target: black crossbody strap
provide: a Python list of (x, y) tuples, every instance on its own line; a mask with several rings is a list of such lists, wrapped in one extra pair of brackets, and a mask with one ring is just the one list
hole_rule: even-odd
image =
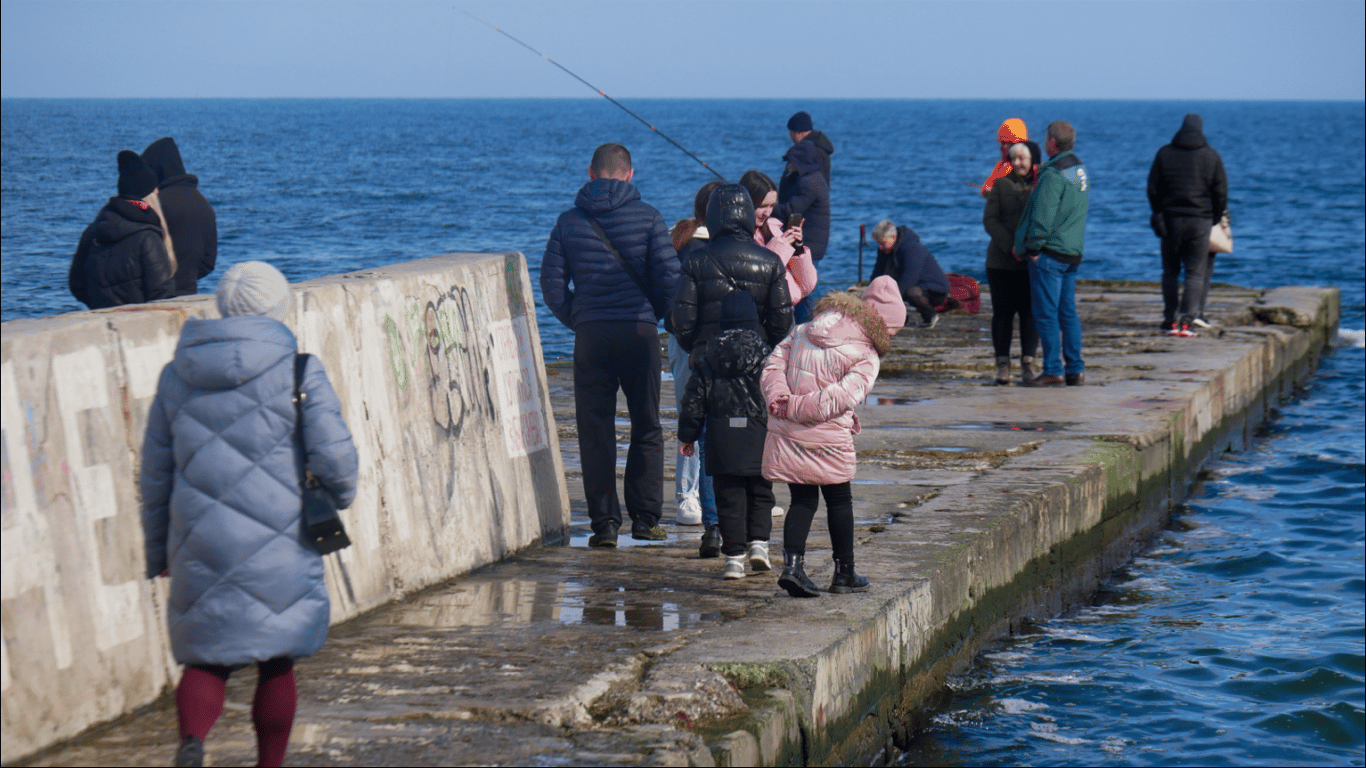
[(639, 289), (648, 301), (650, 301), (650, 294), (646, 287), (645, 282), (633, 268), (627, 263), (599, 223), (591, 215), (584, 213), (585, 217), (613, 257)]
[(305, 485), (316, 482), (308, 467), (308, 453), (306, 437), (304, 431), (303, 401), (306, 396), (302, 390), (302, 385), (308, 354), (296, 353), (294, 360), (294, 403), (296, 411), (296, 435), (303, 452), (305, 467)]

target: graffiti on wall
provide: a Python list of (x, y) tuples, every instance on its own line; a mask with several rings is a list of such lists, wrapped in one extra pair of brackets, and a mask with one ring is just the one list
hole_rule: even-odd
[[(527, 314), (515, 315), (510, 319), (490, 322), (469, 288), (456, 285), (431, 300), (408, 299), (398, 319), (387, 313), (384, 317), (389, 362), (399, 394), (407, 402), (424, 395), (429, 398), (434, 422), (450, 438), (458, 437), (468, 420), (498, 419), (509, 456), (518, 457), (549, 446), (545, 414), (541, 403), (538, 358)], [(509, 306), (525, 307), (520, 271), (510, 258), (505, 276)]]

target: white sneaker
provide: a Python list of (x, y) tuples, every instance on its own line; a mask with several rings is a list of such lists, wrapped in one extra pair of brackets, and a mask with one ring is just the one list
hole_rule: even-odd
[(1214, 326), (1202, 317), (1197, 317), (1192, 319), (1191, 324), (1202, 329), (1210, 329)]
[(702, 522), (702, 512), (699, 499), (695, 496), (686, 496), (678, 502), (678, 507), (675, 522), (680, 525), (700, 525)]
[(933, 317), (930, 320), (923, 323), (923, 327), (926, 329), (934, 329), (937, 325), (939, 321), (940, 317), (939, 313), (935, 313)]
[(786, 513), (783, 507), (775, 505), (771, 511), (771, 516), (776, 518), (777, 517), (781, 517)]
[(727, 556), (723, 572), (723, 579), (731, 580), (745, 578), (745, 573), (744, 556)]
[(751, 569), (755, 572), (766, 572), (771, 570), (772, 568), (768, 552), (768, 542), (762, 541), (754, 541), (748, 543), (748, 558)]

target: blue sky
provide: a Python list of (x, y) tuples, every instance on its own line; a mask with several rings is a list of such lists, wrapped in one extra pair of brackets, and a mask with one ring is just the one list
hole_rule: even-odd
[(1092, 0), (1074, 2), (753, 0), (722, 2), (485, 0), (280, 2), (265, 0), (5, 0), (0, 6), (0, 95), (11, 97), (594, 97), (582, 84), (460, 11), (461, 7), (518, 37), (618, 97), (1286, 99), (1365, 99), (1366, 91), (1366, 5), (1358, 0), (1197, 1), (1155, 0)]

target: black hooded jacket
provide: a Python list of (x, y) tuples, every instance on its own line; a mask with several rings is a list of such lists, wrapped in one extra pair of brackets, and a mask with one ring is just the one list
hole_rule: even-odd
[(156, 213), (139, 202), (117, 197), (112, 198), (83, 233), (69, 272), (69, 286), (73, 296), (92, 309), (147, 302), (176, 295), (172, 266), (162, 240), (162, 225)]
[(197, 282), (215, 269), (217, 253), (217, 235), (215, 211), (199, 190), (197, 176), (186, 173), (178, 148), (171, 137), (164, 137), (150, 144), (142, 154), (142, 158), (157, 175), (160, 203), (170, 235), (177, 262), (175, 281), (175, 295), (189, 295), (197, 293)]
[(1203, 120), (1198, 114), (1188, 114), (1172, 142), (1158, 151), (1152, 165), (1148, 180), (1148, 196), (1152, 212), (1168, 216), (1195, 217), (1218, 223), (1226, 209), (1228, 196), (1228, 183), (1221, 157), (1207, 142), (1203, 133)]
[(678, 435), (680, 442), (693, 443), (706, 431), (705, 472), (710, 475), (758, 476), (762, 474), (762, 459), (767, 430), (767, 408), (760, 384), (760, 375), (771, 349), (753, 329), (733, 328), (710, 338), (694, 366), (679, 413)]
[[(788, 164), (779, 182), (778, 202), (771, 214), (785, 224), (791, 214), (803, 215), (803, 244), (811, 249), (813, 261), (821, 259), (827, 251), (831, 224), (831, 212), (829, 186), (827, 179), (829, 155), (808, 138), (791, 146), (784, 157)], [(821, 160), (826, 162), (826, 170), (822, 170)]]
[(754, 243), (752, 239), (755, 226), (754, 208), (747, 192), (739, 185), (729, 184), (717, 188), (710, 198), (707, 210), (708, 244), (689, 252), (683, 261), (671, 315), (673, 330), (681, 347), (690, 353), (720, 331), (721, 303), (726, 294), (735, 289), (747, 290), (754, 300), (767, 343), (772, 346), (781, 341), (793, 325), (792, 305), (783, 264), (774, 253)]

